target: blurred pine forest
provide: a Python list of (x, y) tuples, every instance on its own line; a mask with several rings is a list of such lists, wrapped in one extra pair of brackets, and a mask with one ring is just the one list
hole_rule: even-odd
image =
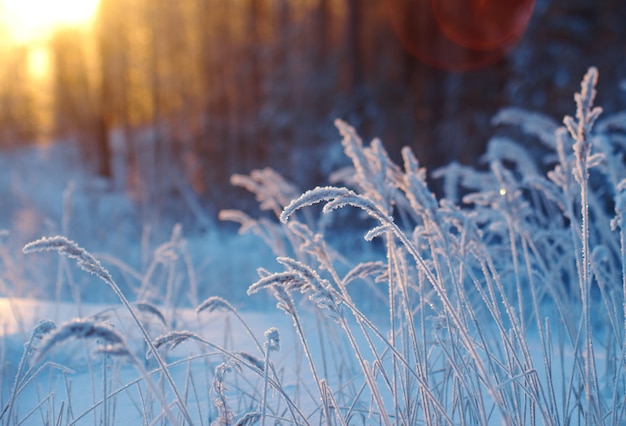
[(349, 121), (365, 138), (381, 137), (394, 159), (402, 146), (410, 145), (429, 170), (454, 160), (468, 164), (476, 163), (493, 129), (489, 121), (499, 108), (512, 105), (545, 112), (557, 117), (573, 111), (572, 95), (589, 65), (596, 65), (601, 72), (599, 102), (609, 111), (625, 106), (626, 92), (614, 90), (626, 75), (626, 3), (622, 0), (536, 0), (532, 19), (521, 40), (499, 59), (468, 71), (451, 71), (430, 66), (406, 50), (394, 32), (384, 0), (101, 0), (94, 27), (90, 33), (70, 28), (58, 29), (48, 42), (51, 79), (47, 91), (32, 82), (28, 73), (29, 45), (4, 50), (0, 78), (0, 146), (6, 149), (48, 138), (79, 145), (84, 164), (119, 188), (125, 188), (137, 201), (163, 214), (173, 200), (184, 199), (214, 213), (222, 207), (238, 207), (229, 184), (229, 175), (271, 165), (304, 189), (317, 183), (342, 161), (336, 147), (339, 138), (332, 124), (335, 117)]

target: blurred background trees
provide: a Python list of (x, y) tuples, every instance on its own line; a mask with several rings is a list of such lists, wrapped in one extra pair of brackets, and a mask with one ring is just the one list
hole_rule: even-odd
[[(231, 173), (246, 173), (255, 168), (272, 166), (305, 189), (321, 182), (326, 173), (341, 161), (337, 153), (338, 136), (331, 122), (340, 117), (354, 125), (364, 137), (381, 137), (395, 160), (402, 146), (412, 146), (421, 162), (431, 170), (452, 160), (475, 164), (492, 130), (489, 118), (502, 106), (513, 105), (550, 112), (557, 118), (573, 110), (572, 94), (588, 66), (597, 64), (601, 73), (602, 105), (609, 109), (623, 107), (625, 96), (614, 89), (625, 75), (626, 8), (621, 0), (537, 0), (527, 32), (517, 44), (479, 68), (458, 72), (429, 66), (406, 50), (392, 28), (387, 10), (390, 0), (101, 0), (92, 29), (58, 28), (46, 43), (50, 66), (44, 91), (28, 72), (29, 46), (7, 47), (0, 35), (0, 145), (4, 147), (51, 138), (78, 144), (85, 164), (146, 207), (146, 215), (161, 215), (180, 200), (190, 208), (215, 212), (220, 208), (238, 206), (228, 182)], [(407, 23), (421, 29), (434, 23), (415, 20)], [(411, 2), (394, 2), (409, 10)]]

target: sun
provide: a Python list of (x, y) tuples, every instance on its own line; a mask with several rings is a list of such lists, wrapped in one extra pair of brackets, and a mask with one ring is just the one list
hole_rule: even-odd
[(95, 14), (99, 0), (0, 0), (0, 25), (13, 43), (30, 43), (45, 40), (55, 27), (66, 25), (77, 25), (89, 23)]

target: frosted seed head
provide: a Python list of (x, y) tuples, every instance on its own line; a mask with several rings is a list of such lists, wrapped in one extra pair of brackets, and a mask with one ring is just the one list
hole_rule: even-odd
[(134, 305), (138, 310), (138, 311), (150, 314), (156, 317), (163, 325), (167, 325), (166, 319), (162, 312), (155, 306), (149, 303), (141, 302), (139, 303), (135, 303)]
[(262, 278), (248, 288), (247, 293), (248, 295), (252, 295), (265, 288), (280, 287), (290, 291), (295, 290), (301, 290), (301, 287), (306, 286), (306, 283), (296, 274), (292, 272), (283, 272), (281, 273), (275, 273)]
[(249, 426), (256, 425), (259, 421), (261, 417), (261, 413), (257, 412), (249, 412), (244, 415), (236, 422), (235, 426)]
[(93, 338), (98, 339), (100, 345), (104, 348), (108, 346), (115, 347), (120, 346), (126, 348), (126, 344), (120, 333), (111, 327), (103, 323), (99, 323), (89, 320), (77, 319), (63, 324), (53, 332), (47, 335), (38, 349), (38, 354), (35, 361), (39, 361), (56, 346), (70, 339), (77, 338)]
[(234, 352), (235, 356), (236, 355), (253, 366), (261, 371), (264, 371), (265, 367), (263, 361), (256, 357), (246, 352)]
[(42, 319), (34, 328), (32, 331), (31, 336), (29, 340), (31, 344), (36, 340), (40, 340), (48, 334), (57, 328), (56, 324), (52, 321), (47, 319)]
[(386, 277), (388, 272), (388, 268), (386, 264), (380, 261), (373, 261), (371, 262), (367, 262), (361, 263), (356, 266), (344, 276), (343, 281), (343, 285), (346, 285), (358, 278), (363, 279), (369, 276), (374, 276), (375, 283), (382, 275)]
[(357, 195), (345, 188), (341, 188), (328, 186), (326, 187), (317, 187), (304, 193), (296, 199), (290, 202), (290, 204), (286, 206), (280, 216), (281, 222), (286, 223), (291, 215), (296, 211), (304, 207), (312, 205), (329, 200), (335, 199), (339, 197), (345, 197), (349, 195)]
[(79, 267), (89, 273), (96, 275), (104, 281), (110, 286), (114, 285), (113, 279), (110, 275), (92, 255), (84, 249), (80, 247), (74, 242), (62, 236), (56, 236), (52, 237), (45, 237), (25, 245), (23, 251), (25, 254), (44, 251), (55, 250), (62, 254), (67, 256), (72, 259), (76, 260)]
[(233, 306), (224, 299), (217, 296), (213, 296), (206, 299), (196, 308), (196, 313), (200, 313), (204, 311), (211, 312), (219, 311), (223, 311), (234, 312), (235, 310)]
[(194, 340), (202, 342), (204, 341), (201, 337), (194, 333), (189, 331), (181, 330), (176, 330), (167, 333), (156, 338), (153, 343), (156, 349), (159, 349), (160, 347), (167, 346), (171, 349), (173, 349), (180, 344), (188, 340)]
[(272, 327), (265, 331), (266, 343), (267, 350), (271, 352), (271, 351), (278, 352), (280, 349), (280, 338), (279, 331), (276, 327)]
[(590, 67), (584, 77), (581, 83), (581, 92), (574, 95), (577, 105), (577, 117), (580, 122), (588, 122), (587, 119), (592, 112), (592, 108), (596, 93), (595, 89), (598, 79), (598, 70), (594, 67)]

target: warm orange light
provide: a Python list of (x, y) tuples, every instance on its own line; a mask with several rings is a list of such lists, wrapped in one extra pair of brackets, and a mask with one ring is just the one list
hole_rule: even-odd
[(56, 27), (64, 25), (76, 25), (88, 23), (95, 14), (99, 0), (0, 0), (0, 23), (14, 43), (27, 43), (45, 40), (51, 31)]

